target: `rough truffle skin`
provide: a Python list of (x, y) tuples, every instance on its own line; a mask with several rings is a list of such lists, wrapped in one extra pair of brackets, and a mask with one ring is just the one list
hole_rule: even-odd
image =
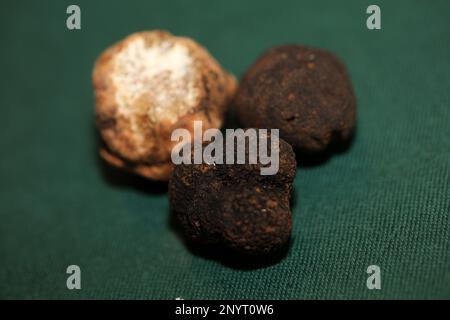
[(170, 157), (173, 144), (170, 139), (172, 131), (177, 128), (185, 128), (193, 132), (193, 121), (198, 120), (203, 122), (203, 128), (220, 128), (228, 105), (235, 93), (236, 83), (234, 76), (224, 71), (213, 57), (199, 44), (188, 38), (175, 36), (163, 31), (148, 31), (133, 34), (104, 51), (96, 61), (93, 72), (93, 83), (95, 98), (96, 123), (104, 143), (99, 154), (109, 163), (117, 167), (133, 172), (150, 179), (166, 181), (173, 169)]
[(220, 244), (246, 255), (269, 255), (278, 251), (288, 243), (292, 226), (290, 206), (290, 199), (292, 188), (292, 183), (296, 170), (296, 160), (291, 146), (280, 138), (279, 171), (274, 175), (260, 175), (260, 163), (256, 164), (182, 164), (176, 166), (169, 182), (169, 195), (170, 205), (175, 214), (187, 238), (195, 243), (210, 244)]
[(351, 136), (355, 126), (356, 110), (356, 101), (351, 84), (344, 64), (333, 54), (325, 50), (295, 45), (286, 45), (272, 48), (263, 54), (249, 69), (244, 75), (235, 98), (235, 105), (239, 121), (245, 127), (270, 128), (280, 128), (280, 137), (287, 141), (298, 151), (308, 153), (317, 153), (325, 150), (330, 144), (344, 142)]

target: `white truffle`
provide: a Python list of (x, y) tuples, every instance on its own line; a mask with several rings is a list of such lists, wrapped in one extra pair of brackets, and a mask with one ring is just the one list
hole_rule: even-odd
[(111, 164), (154, 180), (167, 180), (173, 168), (170, 158), (171, 149), (175, 143), (170, 140), (172, 131), (177, 128), (185, 128), (193, 132), (193, 122), (197, 120), (202, 121), (204, 129), (221, 127), (226, 109), (233, 96), (236, 89), (235, 77), (223, 70), (217, 62), (204, 48), (194, 41), (185, 37), (177, 37), (163, 31), (147, 31), (133, 34), (103, 52), (95, 64), (93, 74), (93, 84), (95, 93), (96, 115), (97, 126), (105, 143), (100, 152), (101, 156)]

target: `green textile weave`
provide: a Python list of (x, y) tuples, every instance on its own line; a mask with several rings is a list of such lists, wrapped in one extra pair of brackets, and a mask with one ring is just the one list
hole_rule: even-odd
[[(0, 6), (2, 48), (0, 52), (1, 88), (0, 171), (0, 299), (21, 298), (176, 299), (357, 299), (450, 298), (450, 1), (375, 1), (381, 8), (382, 30), (368, 30), (366, 9), (373, 1), (246, 1), (238, 0), (216, 1), (22, 1), (2, 0)], [(296, 200), (292, 210), (294, 223), (290, 251), (277, 263), (257, 268), (248, 268), (191, 252), (170, 226), (168, 198), (164, 188), (118, 172), (103, 165), (98, 156), (98, 142), (94, 122), (91, 74), (93, 63), (102, 50), (132, 32), (157, 28), (192, 37), (208, 48), (221, 64), (239, 77), (264, 49), (276, 44), (297, 43), (326, 48), (338, 54), (348, 66), (358, 101), (358, 130), (351, 148), (318, 165), (299, 166), (295, 182)], [(66, 7), (72, 3), (80, 5), (82, 30), (71, 31), (66, 28)], [(66, 268), (74, 263), (82, 269), (82, 290), (68, 290)], [(381, 266), (382, 290), (367, 290), (368, 265)]]

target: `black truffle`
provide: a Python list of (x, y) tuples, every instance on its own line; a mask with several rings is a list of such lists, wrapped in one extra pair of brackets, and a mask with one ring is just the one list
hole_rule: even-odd
[[(291, 230), (291, 222), (290, 199), (293, 179), (296, 171), (296, 160), (291, 146), (280, 138), (279, 145), (279, 171), (273, 175), (261, 175), (259, 158), (257, 164), (228, 164), (184, 164), (176, 165), (169, 182), (169, 195), (171, 208), (175, 213), (186, 236), (190, 240), (204, 244), (220, 244), (245, 254), (254, 255), (271, 254), (284, 247), (289, 241)], [(248, 159), (248, 147), (246, 153)], [(224, 151), (224, 160), (226, 156)]]
[(351, 135), (355, 125), (356, 101), (350, 81), (344, 64), (333, 54), (325, 50), (295, 45), (287, 45), (273, 48), (264, 53), (244, 75), (235, 98), (235, 104), (239, 121), (245, 127), (270, 128), (280, 128), (280, 137), (290, 143), (294, 149), (307, 153), (315, 153), (323, 151), (331, 144), (345, 142)]

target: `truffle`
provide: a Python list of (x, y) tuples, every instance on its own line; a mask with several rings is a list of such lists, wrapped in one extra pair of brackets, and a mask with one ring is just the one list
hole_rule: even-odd
[[(296, 160), (291, 146), (280, 138), (279, 143), (279, 168), (277, 173), (273, 175), (261, 175), (261, 163), (258, 159), (257, 164), (206, 164), (184, 164), (176, 165), (169, 182), (169, 197), (171, 209), (174, 213), (188, 240), (195, 243), (223, 245), (240, 253), (251, 255), (265, 255), (277, 252), (287, 244), (291, 233), (291, 222), (290, 199), (292, 188), (292, 183), (296, 170)], [(238, 148), (234, 148), (234, 158)], [(248, 158), (248, 147), (245, 154)], [(226, 153), (222, 156), (226, 159)], [(269, 134), (269, 145), (271, 138)]]
[(236, 113), (241, 124), (245, 127), (270, 128), (280, 128), (280, 137), (290, 143), (296, 150), (306, 153), (317, 153), (325, 150), (331, 144), (344, 142), (349, 139), (355, 126), (356, 102), (351, 83), (344, 65), (335, 55), (325, 50), (295, 45), (286, 45), (272, 48), (262, 55), (250, 68), (242, 78), (235, 100)]
[(185, 128), (192, 131), (192, 124), (194, 120), (202, 121), (205, 128), (221, 128), (227, 106), (235, 93), (236, 81), (232, 75), (223, 70), (214, 58), (199, 44), (188, 38), (175, 36), (163, 31), (147, 31), (133, 34), (103, 52), (96, 62), (93, 72), (93, 85), (95, 93), (96, 115), (96, 122), (104, 143), (100, 151), (101, 156), (111, 164), (154, 180), (167, 180), (173, 168), (170, 157), (172, 148), (171, 133), (175, 128)]

